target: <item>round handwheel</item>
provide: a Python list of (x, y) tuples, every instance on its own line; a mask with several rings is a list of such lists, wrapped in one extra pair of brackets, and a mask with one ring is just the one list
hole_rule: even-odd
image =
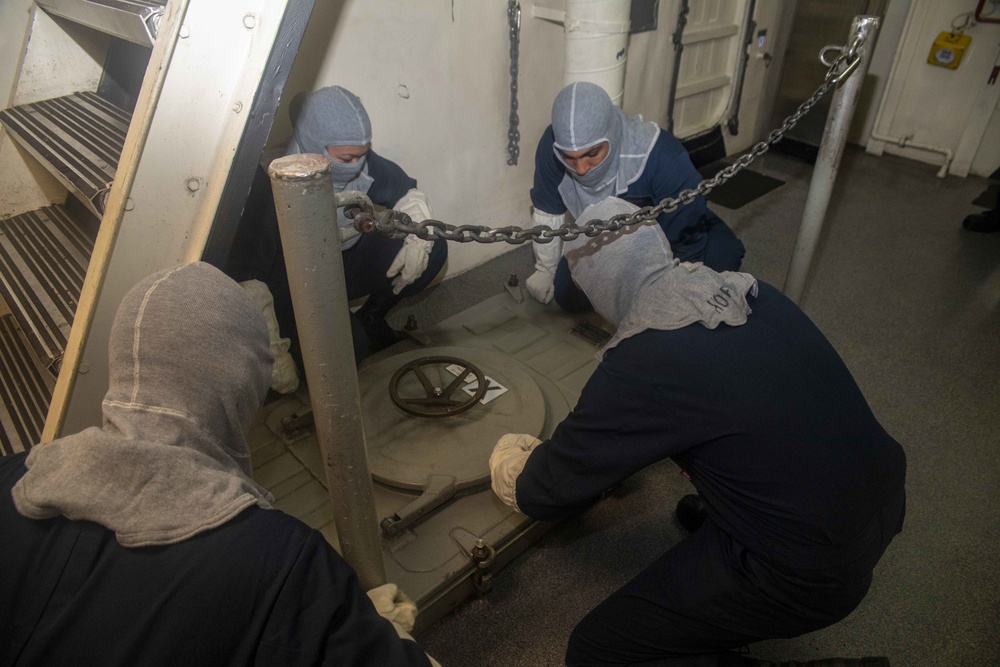
[[(482, 399), (487, 389), (487, 382), (481, 370), (467, 361), (453, 357), (437, 356), (416, 359), (406, 364), (396, 371), (390, 380), (389, 393), (394, 404), (406, 413), (423, 417), (444, 417), (456, 415), (468, 410)], [(400, 382), (411, 372), (417, 377), (424, 395), (414, 396), (402, 396), (399, 389)], [(466, 378), (471, 372), (477, 383), (477, 390), (466, 400), (454, 399), (453, 395), (466, 383)], [(430, 373), (435, 377), (446, 377), (449, 381), (445, 387), (443, 382), (434, 383), (425, 370), (431, 367), (440, 367), (436, 373)], [(460, 366), (458, 374), (452, 379), (451, 372), (443, 367), (451, 365)]]

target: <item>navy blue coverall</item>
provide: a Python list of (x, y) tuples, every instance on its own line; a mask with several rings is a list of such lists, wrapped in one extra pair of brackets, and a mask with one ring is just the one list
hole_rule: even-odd
[(539, 520), (559, 520), (584, 510), (605, 491), (646, 466), (669, 457), (687, 473), (708, 509), (705, 523), (587, 615), (572, 632), (567, 655), (568, 665), (611, 664), (715, 665), (724, 651), (766, 638), (792, 637), (828, 626), (849, 614), (867, 594), (875, 565), (895, 534), (901, 530), (905, 505), (904, 482), (906, 464), (904, 450), (879, 424), (841, 357), (804, 313), (774, 287), (760, 282), (758, 297), (747, 296), (753, 312), (743, 326), (709, 329), (697, 323), (672, 331), (644, 330), (609, 351), (582, 391), (578, 404), (546, 442), (534, 449), (516, 483), (517, 504), (526, 515)]
[(0, 557), (0, 665), (82, 665), (164, 667), (187, 665), (277, 666), (310, 665), (430, 666), (424, 651), (413, 641), (401, 640), (390, 622), (380, 617), (358, 583), (355, 574), (319, 532), (281, 511), (250, 507), (221, 526), (168, 546), (126, 548), (117, 543), (113, 532), (96, 523), (62, 518), (33, 520), (18, 514), (10, 490), (26, 471), (23, 453), (0, 459), (0, 532), (4, 537)]

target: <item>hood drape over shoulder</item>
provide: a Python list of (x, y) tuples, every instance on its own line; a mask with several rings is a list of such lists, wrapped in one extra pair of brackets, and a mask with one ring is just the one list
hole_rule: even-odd
[[(635, 225), (589, 238), (582, 236), (566, 244), (565, 254), (573, 279), (585, 293), (598, 313), (618, 329), (599, 354), (599, 358), (623, 340), (648, 329), (671, 330), (698, 323), (712, 330), (723, 323), (733, 326), (744, 324), (751, 310), (746, 300), (747, 293), (757, 294), (757, 282), (749, 273), (717, 272), (701, 264), (682, 264), (674, 258), (669, 243), (660, 226), (654, 222), (641, 225)], [(605, 220), (619, 214), (631, 214), (639, 208), (617, 198), (609, 198), (585, 209), (579, 219), (582, 224), (594, 219)]]
[(267, 392), (272, 359), (264, 320), (242, 288), (214, 267), (200, 262), (159, 272), (141, 281), (123, 298), (112, 327), (109, 344), (109, 389), (103, 402), (104, 426), (92, 427), (33, 449), (25, 461), (28, 471), (11, 491), (19, 513), (31, 519), (59, 517), (96, 522), (115, 532), (119, 542), (128, 548), (176, 543), (223, 524), (254, 503), (267, 509), (272, 496), (252, 479), (249, 447), (245, 435)]

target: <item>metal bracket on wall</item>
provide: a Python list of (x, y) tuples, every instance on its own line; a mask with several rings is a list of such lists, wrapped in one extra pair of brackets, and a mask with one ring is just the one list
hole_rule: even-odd
[(667, 121), (667, 131), (673, 134), (674, 120), (673, 114), (680, 71), (681, 57), (683, 50), (683, 34), (687, 21), (687, 16), (689, 12), (689, 4), (688, 0), (682, 0), (681, 7), (678, 13), (678, 19), (676, 29), (673, 34), (672, 41), (675, 53), (673, 67), (670, 84), (668, 102), (666, 115)]
[(753, 43), (757, 23), (754, 19), (756, 0), (751, 0), (747, 15), (746, 38), (740, 64), (738, 80), (735, 93), (733, 97), (733, 107), (727, 122), (727, 127), (732, 135), (738, 135), (739, 129), (739, 114), (742, 95), (745, 82), (746, 72), (750, 57), (750, 49)]

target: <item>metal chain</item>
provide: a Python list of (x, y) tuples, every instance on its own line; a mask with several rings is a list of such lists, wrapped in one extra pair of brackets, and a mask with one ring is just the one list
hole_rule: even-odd
[(517, 95), (518, 89), (518, 74), (519, 40), (521, 10), (518, 0), (509, 0), (507, 9), (509, 28), (510, 50), (510, 105), (507, 150), (508, 154), (507, 165), (517, 165), (520, 151), (519, 146), (520, 134), (518, 128), (519, 124)]
[(404, 213), (390, 209), (377, 214), (370, 210), (361, 210), (355, 217), (355, 227), (365, 233), (376, 231), (392, 238), (402, 238), (408, 235), (415, 235), (422, 239), (440, 239), (463, 243), (467, 242), (488, 243), (503, 242), (517, 246), (526, 242), (547, 243), (555, 239), (574, 240), (582, 234), (589, 237), (654, 220), (662, 213), (669, 213), (704, 196), (745, 168), (777, 142), (829, 91), (842, 83), (856, 68), (860, 60), (859, 49), (864, 40), (863, 35), (858, 35), (848, 47), (843, 48), (830, 67), (822, 84), (776, 129), (769, 134), (766, 140), (758, 143), (748, 152), (710, 178), (701, 181), (695, 188), (682, 190), (675, 198), (665, 198), (656, 205), (643, 207), (630, 214), (620, 214), (605, 220), (591, 220), (581, 225), (574, 221), (568, 221), (556, 229), (545, 226), (526, 228), (511, 226), (496, 228), (473, 225), (453, 226), (437, 220), (430, 219), (415, 223)]

